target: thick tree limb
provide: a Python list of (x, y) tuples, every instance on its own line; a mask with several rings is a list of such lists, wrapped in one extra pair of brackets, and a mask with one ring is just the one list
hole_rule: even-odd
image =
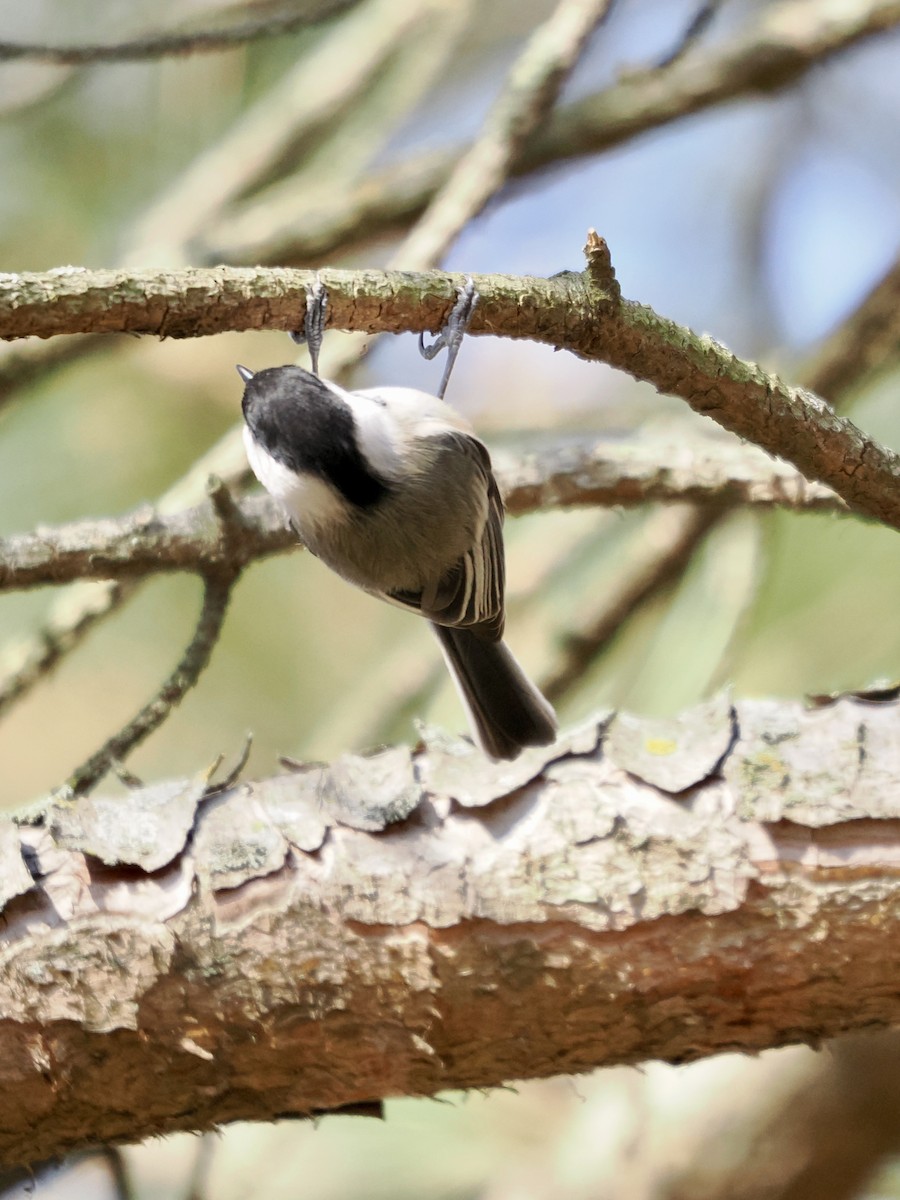
[(641, 723), (623, 716), (605, 727), (588, 726), (556, 747), (495, 767), (461, 744), (435, 745), (412, 758), (401, 748), (230, 790), (204, 800), (207, 776), (47, 810), (31, 824), (1, 825), (4, 925), (0, 937), (0, 1162), (41, 1158), (93, 1142), (329, 1108), (388, 1095), (422, 1094), (658, 1057), (678, 1062), (733, 1048), (747, 1051), (900, 1021), (896, 950), (900, 915), (900, 760), (897, 755), (897, 705), (849, 700), (815, 711), (769, 701), (731, 706), (721, 698), (670, 723)]

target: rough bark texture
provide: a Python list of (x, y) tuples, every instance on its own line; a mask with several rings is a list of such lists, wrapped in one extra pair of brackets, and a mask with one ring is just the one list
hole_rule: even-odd
[(672, 723), (600, 719), (513, 764), (491, 766), (465, 744), (434, 742), (417, 754), (397, 748), (214, 793), (205, 776), (34, 813), (0, 827), (0, 1162), (36, 1160), (90, 1143), (333, 1108), (390, 1095), (422, 1094), (658, 1057), (680, 1061), (729, 1049), (755, 1050), (899, 1021), (900, 712), (896, 703), (845, 698), (818, 708), (720, 698)]

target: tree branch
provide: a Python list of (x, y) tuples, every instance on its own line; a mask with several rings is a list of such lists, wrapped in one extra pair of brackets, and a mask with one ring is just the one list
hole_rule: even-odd
[[(126, 580), (114, 583), (82, 581), (74, 584), (53, 602), (47, 620), (34, 633), (5, 647), (0, 660), (0, 713), (23, 696), (38, 682), (49, 675), (64, 655), (77, 647), (98, 623), (130, 599), (139, 585), (140, 580)], [(211, 476), (219, 476), (226, 483), (242, 476), (248, 470), (239, 430), (232, 429), (227, 433), (191, 466), (188, 471), (158, 498), (152, 510), (162, 518), (195, 504), (208, 488)]]
[(0, 61), (31, 60), (67, 65), (127, 62), (224, 50), (266, 38), (282, 36), (322, 22), (359, 2), (359, 0), (305, 0), (300, 13), (294, 5), (288, 11), (238, 23), (222, 29), (148, 35), (129, 41), (111, 44), (60, 46), (0, 42)]
[(507, 77), (504, 88), (488, 114), (479, 137), (460, 158), (446, 182), (440, 188), (420, 221), (404, 243), (402, 265), (418, 266), (438, 262), (462, 228), (482, 210), (492, 196), (502, 187), (526, 140), (539, 128), (552, 108), (567, 77), (583, 51), (592, 32), (609, 14), (614, 0), (560, 0), (550, 17), (535, 30)]
[[(675, 443), (654, 438), (621, 442), (581, 437), (543, 445), (517, 457), (504, 450), (495, 456), (495, 470), (509, 514), (518, 515), (561, 508), (596, 506), (633, 507), (654, 502), (699, 504), (714, 515), (738, 505), (846, 515), (847, 508), (828, 488), (808, 482), (794, 470), (751, 447), (722, 438)], [(84, 580), (136, 580), (158, 572), (189, 571), (203, 574), (222, 569), (240, 569), (253, 561), (300, 545), (275, 502), (261, 494), (236, 501), (232, 523), (224, 528), (210, 500), (189, 509), (165, 513), (148, 505), (121, 517), (76, 522), (0, 539), (0, 592)]]
[[(530, 137), (510, 166), (512, 176), (521, 177), (574, 158), (602, 153), (643, 133), (732, 100), (780, 91), (798, 82), (810, 69), (863, 40), (900, 23), (900, 2), (884, 0), (826, 8), (817, 0), (788, 0), (766, 6), (757, 24), (728, 44), (654, 70), (637, 70), (603, 90), (556, 111)], [(416, 156), (369, 178), (342, 196), (330, 197), (328, 205), (296, 198), (292, 204), (272, 203), (265, 197), (250, 199), (199, 235), (193, 246), (194, 262), (273, 263), (320, 261), (337, 250), (384, 235), (418, 216), (448, 179), (465, 148)]]
[(721, 6), (723, 0), (703, 0), (698, 7), (675, 44), (657, 64), (660, 69), (669, 66), (686, 55), (706, 31), (717, 11)]
[(106, 582), (79, 582), (55, 603), (48, 619), (34, 634), (9, 642), (0, 655), (0, 715), (25, 696), (39, 682), (50, 675), (63, 658), (80, 644), (98, 621), (116, 611), (132, 595), (134, 584)]
[(857, 308), (822, 345), (804, 376), (808, 388), (827, 398), (839, 396), (877, 371), (889, 366), (900, 355), (900, 257), (871, 289)]
[(595, 608), (585, 614), (580, 627), (569, 631), (559, 650), (551, 671), (541, 678), (541, 690), (554, 706), (583, 678), (584, 674), (626, 622), (649, 600), (682, 576), (698, 547), (721, 514), (716, 510), (703, 509), (693, 505), (678, 505), (664, 508), (650, 519), (651, 528), (635, 539), (626, 562), (610, 590), (597, 596)]
[[(805, 477), (829, 485), (854, 511), (900, 529), (900, 456), (874, 441), (812, 393), (786, 384), (755, 364), (741, 360), (708, 335), (700, 336), (643, 306), (596, 287), (590, 270), (543, 279), (495, 275), (474, 277), (481, 298), (470, 325), (470, 332), (531, 339), (573, 352), (584, 359), (605, 362), (686, 401), (692, 408), (796, 467)], [(314, 273), (296, 270), (223, 268), (137, 274), (68, 269), (55, 273), (0, 277), (0, 327), (5, 337), (93, 329), (189, 336), (234, 329), (298, 327), (301, 298)], [(439, 273), (331, 270), (315, 274), (329, 290), (329, 320), (334, 327), (369, 331), (429, 330), (442, 327), (463, 278)], [(593, 259), (601, 241), (592, 232), (587, 249)]]
[[(529, 141), (511, 167), (512, 174), (522, 176), (555, 162), (608, 149), (644, 132), (733, 98), (781, 89), (797, 81), (810, 67), (864, 39), (889, 29), (900, 20), (898, 0), (880, 0), (823, 12), (818, 0), (791, 0), (766, 9), (764, 19), (748, 34), (723, 50), (657, 71), (638, 72), (606, 90), (560, 110)], [(375, 237), (415, 219), (447, 178), (461, 150), (444, 155), (430, 154), (375, 176), (312, 211), (291, 208), (278, 229), (263, 214), (245, 222), (239, 211), (232, 233), (230, 216), (210, 234), (210, 242), (192, 242), (193, 260), (257, 263), (320, 259), (355, 239)], [(5, 402), (15, 388), (63, 359), (55, 348), (36, 342), (11, 354), (0, 345), (0, 402)], [(63, 353), (66, 359), (79, 357), (81, 342), (75, 342)], [(242, 232), (249, 227), (264, 231), (261, 241)]]
[(204, 801), (205, 777), (49, 809), (33, 825), (1, 825), (3, 922), (0, 964), (0, 1161), (11, 1163), (55, 1155), (91, 1142), (309, 1112), (389, 1095), (419, 1095), (652, 1058), (683, 1061), (727, 1050), (755, 1050), (900, 1021), (894, 962), (900, 909), (897, 705), (844, 700), (821, 710), (763, 701), (731, 707), (721, 698), (672, 722), (640, 722), (625, 716), (498, 767), (456, 742), (411, 756), (400, 748), (233, 789)]
[(239, 572), (231, 570), (221, 570), (205, 577), (202, 609), (191, 641), (178, 664), (156, 693), (124, 727), (111, 737), (81, 765), (76, 768), (56, 794), (61, 800), (88, 794), (115, 764), (123, 760), (162, 724), (198, 680), (209, 661), (221, 631), (230, 597)]
[(193, 238), (201, 236), (229, 202), (258, 185), (306, 141), (306, 158), (317, 139), (370, 91), (374, 81), (403, 45), (422, 39), (425, 25), (442, 21), (437, 5), (429, 0), (416, 0), (400, 5), (388, 0), (371, 0), (348, 15), (316, 43), (231, 124), (227, 131), (194, 159), (148, 206), (122, 238), (127, 249), (123, 265), (141, 268), (149, 261), (167, 266), (191, 261)]

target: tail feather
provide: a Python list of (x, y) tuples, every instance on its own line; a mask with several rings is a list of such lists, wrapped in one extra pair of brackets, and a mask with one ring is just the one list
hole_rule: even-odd
[(470, 720), (477, 742), (487, 756), (494, 760), (514, 759), (525, 747), (551, 744), (556, 739), (557, 725), (554, 710), (528, 678), (504, 642), (485, 639), (472, 630), (432, 624)]

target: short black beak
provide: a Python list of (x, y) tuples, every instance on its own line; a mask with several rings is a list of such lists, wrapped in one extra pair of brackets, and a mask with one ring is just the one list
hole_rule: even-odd
[(235, 368), (246, 385), (254, 376), (254, 372), (244, 366), (238, 364)]

